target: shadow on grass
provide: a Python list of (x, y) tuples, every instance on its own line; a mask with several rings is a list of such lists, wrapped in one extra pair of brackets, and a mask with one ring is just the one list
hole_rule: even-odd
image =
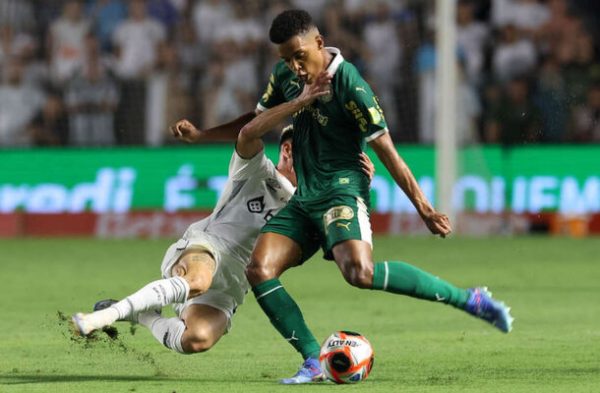
[[(141, 375), (65, 375), (25, 374), (16, 374), (12, 375), (0, 375), (0, 385), (46, 384), (51, 383), (97, 382), (170, 382), (184, 383), (229, 382), (242, 382), (240, 379), (235, 381), (224, 379), (188, 378), (161, 376)], [(268, 383), (270, 379), (260, 379), (250, 380), (246, 379), (242, 383)]]

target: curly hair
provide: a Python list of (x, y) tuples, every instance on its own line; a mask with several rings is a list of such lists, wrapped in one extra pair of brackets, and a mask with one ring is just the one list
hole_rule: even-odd
[(270, 41), (275, 44), (281, 44), (287, 41), (294, 36), (305, 33), (315, 26), (309, 13), (303, 10), (286, 10), (276, 16), (271, 25), (269, 32)]

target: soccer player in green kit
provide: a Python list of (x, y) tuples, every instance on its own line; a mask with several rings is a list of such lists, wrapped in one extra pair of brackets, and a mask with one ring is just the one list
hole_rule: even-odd
[[(513, 319), (504, 303), (494, 300), (486, 288), (462, 289), (406, 263), (398, 261), (373, 262), (371, 231), (368, 212), (369, 200), (369, 181), (361, 170), (357, 157), (368, 143), (402, 190), (408, 197), (431, 232), (444, 238), (452, 231), (448, 217), (435, 211), (422, 192), (410, 170), (398, 154), (389, 135), (384, 115), (373, 92), (353, 65), (344, 60), (338, 49), (325, 47), (323, 38), (307, 12), (300, 10), (289, 10), (281, 13), (273, 21), (269, 33), (271, 41), (277, 45), (281, 60), (275, 65), (266, 90), (257, 107), (258, 115), (246, 127), (269, 124), (275, 125), (292, 115), (294, 125), (293, 148), (294, 166), (298, 184), (296, 192), (288, 204), (264, 226), (255, 246), (246, 274), (259, 304), (280, 334), (302, 354), (305, 363), (293, 377), (280, 381), (285, 384), (308, 383), (322, 379), (318, 358), (320, 346), (306, 325), (299, 307), (285, 290), (278, 278), (287, 269), (301, 264), (322, 247), (327, 259), (333, 259), (348, 283), (359, 288), (379, 290), (447, 304), (485, 320), (504, 332), (510, 332)], [(319, 99), (304, 107), (296, 99), (304, 89), (322, 90)]]

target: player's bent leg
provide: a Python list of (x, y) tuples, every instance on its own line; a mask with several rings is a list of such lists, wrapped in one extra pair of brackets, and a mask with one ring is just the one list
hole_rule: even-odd
[(257, 301), (274, 326), (280, 333), (304, 358), (304, 362), (300, 369), (293, 377), (280, 381), (285, 384), (302, 384), (322, 380), (323, 378), (318, 360), (320, 346), (305, 323), (301, 310), (296, 303), (283, 287), (278, 278), (285, 270), (298, 264), (302, 261), (302, 250), (299, 244), (287, 237), (276, 233), (267, 232), (260, 235), (254, 249), (250, 264), (247, 269), (247, 277), (251, 285)]
[(75, 327), (80, 335), (87, 335), (95, 330), (100, 329), (113, 323), (119, 320), (135, 320), (138, 314), (151, 310), (159, 310), (167, 304), (183, 302), (188, 298), (190, 288), (188, 283), (183, 277), (173, 277), (165, 279), (157, 280), (150, 283), (131, 295), (105, 309), (88, 314), (78, 313), (74, 315), (72, 319)]
[(229, 319), (224, 312), (208, 305), (202, 304), (193, 304), (185, 308), (182, 317), (186, 327), (182, 337), (182, 347), (185, 353), (194, 353), (205, 352), (215, 345), (227, 330)]
[(433, 275), (406, 263), (389, 261), (371, 264), (369, 244), (355, 240), (350, 240), (337, 244), (332, 250), (335, 260), (346, 280), (352, 285), (362, 288), (369, 288), (447, 304), (454, 306), (488, 322), (503, 332), (507, 333), (511, 331), (514, 318), (510, 314), (510, 309), (502, 302), (493, 299), (487, 288), (474, 288), (466, 290), (455, 286)]
[(183, 254), (171, 270), (172, 275), (184, 278), (188, 284), (189, 288), (188, 299), (198, 296), (204, 293), (210, 288), (216, 268), (216, 263), (213, 257), (210, 253), (203, 251), (192, 250)]
[(96, 330), (120, 320), (136, 321), (139, 314), (151, 310), (159, 310), (168, 304), (185, 302), (187, 299), (198, 296), (207, 291), (211, 284), (216, 267), (215, 261), (210, 253), (192, 249), (182, 255), (171, 270), (173, 277), (159, 280), (150, 283), (133, 294), (120, 301), (115, 303), (104, 309), (88, 314), (78, 313), (73, 316), (72, 321), (78, 333), (82, 335), (87, 335)]

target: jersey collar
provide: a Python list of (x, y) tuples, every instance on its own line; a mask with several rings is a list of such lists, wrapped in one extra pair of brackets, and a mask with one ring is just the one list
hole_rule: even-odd
[(325, 47), (325, 48), (329, 53), (333, 55), (333, 58), (326, 70), (331, 76), (333, 76), (341, 64), (344, 60), (344, 59), (341, 53), (340, 49), (333, 47)]

